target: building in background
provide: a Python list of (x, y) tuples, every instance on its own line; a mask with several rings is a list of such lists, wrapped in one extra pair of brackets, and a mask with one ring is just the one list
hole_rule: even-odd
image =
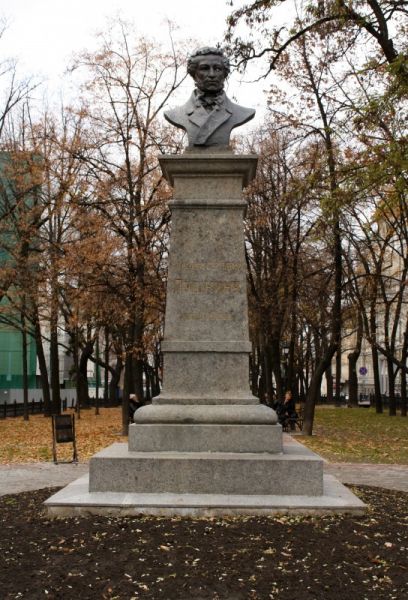
[[(13, 389), (23, 389), (23, 370), (22, 357), (23, 339), (20, 330), (12, 325), (14, 319), (18, 324), (20, 319), (18, 311), (10, 310), (9, 301), (4, 295), (7, 291), (4, 287), (4, 278), (0, 278), (0, 391), (0, 397), (4, 396), (4, 390)], [(11, 212), (15, 201), (13, 184), (7, 171), (10, 166), (11, 154), (7, 152), (0, 152), (0, 274), (5, 272), (8, 266), (12, 265), (14, 259), (9, 250), (16, 241)], [(29, 387), (36, 388), (36, 345), (33, 337), (27, 336), (27, 359), (28, 381)], [(26, 199), (25, 202), (31, 202)]]

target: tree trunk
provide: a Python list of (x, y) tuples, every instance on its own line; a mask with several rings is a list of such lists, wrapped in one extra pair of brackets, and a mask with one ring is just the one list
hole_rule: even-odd
[(348, 402), (349, 406), (354, 407), (358, 407), (358, 379), (356, 366), (360, 353), (355, 351), (348, 354), (348, 368), (349, 390), (349, 397)]
[(335, 372), (335, 406), (338, 407), (341, 405), (341, 346), (340, 344), (336, 352), (336, 359), (335, 363), (336, 367)]
[[(262, 360), (263, 370), (263, 392), (264, 398), (270, 406), (273, 402), (273, 394), (272, 375), (271, 354), (269, 345), (266, 343), (263, 345), (262, 354), (263, 362)], [(278, 387), (278, 382), (276, 382), (276, 383)]]
[[(405, 370), (401, 368), (401, 416), (407, 417), (407, 374)], [(406, 328), (404, 334), (404, 339), (401, 354), (401, 362), (406, 365), (407, 361), (408, 347), (408, 331)]]
[(154, 370), (154, 383), (152, 395), (153, 398), (159, 395), (161, 390), (160, 385), (160, 375), (159, 373), (160, 367), (156, 366)]
[(320, 394), (321, 383), (324, 374), (330, 365), (333, 357), (337, 349), (337, 344), (331, 344), (327, 349), (324, 355), (319, 362), (314, 371), (307, 394), (304, 409), (304, 422), (303, 433), (306, 435), (311, 436), (313, 431), (313, 427), (316, 402)]
[(379, 369), (378, 354), (377, 348), (373, 344), (372, 349), (372, 359), (373, 369), (374, 387), (375, 405), (377, 414), (383, 414), (383, 404), (381, 394)]
[(117, 405), (118, 399), (118, 388), (123, 367), (123, 363), (121, 358), (117, 357), (115, 368), (111, 372), (111, 379), (109, 385), (109, 403), (112, 405)]
[(129, 391), (135, 393), (137, 400), (138, 404), (143, 404), (144, 400), (144, 385), (143, 381), (144, 367), (144, 362), (142, 358), (138, 356), (139, 357), (132, 357), (132, 366), (133, 386), (133, 390), (131, 389)]
[(162, 360), (162, 356), (160, 350), (160, 345), (158, 344), (156, 348), (154, 359), (154, 381), (153, 398), (159, 395), (161, 390), (161, 386)]
[(99, 331), (97, 332), (96, 341), (96, 352), (95, 375), (95, 415), (99, 415), (99, 389), (100, 381), (99, 377), (100, 373), (100, 366), (99, 362), (100, 358), (99, 347)]
[(287, 362), (286, 380), (285, 387), (291, 391), (296, 406), (299, 401), (299, 380), (297, 372), (295, 366), (295, 343), (293, 339), (292, 339), (289, 345), (288, 364)]
[(144, 365), (145, 389), (146, 387), (145, 400), (147, 402), (151, 402), (152, 397), (153, 379), (152, 374), (152, 370), (150, 366), (146, 361)]
[(80, 399), (80, 393), (79, 386), (80, 388), (79, 377), (79, 353), (78, 332), (76, 327), (75, 329), (73, 340), (73, 355), (75, 372), (76, 394), (76, 399), (75, 410), (77, 414), (78, 419), (82, 418), (81, 417), (80, 410), (81, 410)]
[(401, 416), (406, 417), (407, 417), (407, 378), (406, 373), (403, 368), (402, 370), (401, 368), (401, 375), (400, 373), (401, 381)]
[(301, 371), (298, 378), (299, 380), (299, 401), (303, 403), (305, 402), (306, 394), (306, 390), (304, 373), (305, 372)]
[(28, 381), (27, 358), (27, 333), (25, 323), (25, 317), (23, 313), (21, 313), (21, 322), (22, 328), (21, 332), (22, 336), (22, 364), (23, 386), (23, 415), (24, 421), (29, 421), (28, 395)]
[(363, 333), (363, 320), (359, 311), (357, 318), (356, 341), (355, 348), (348, 356), (349, 401), (349, 405), (353, 407), (358, 406), (358, 379), (356, 366), (361, 353), (361, 349)]
[(125, 361), (124, 384), (122, 402), (122, 435), (127, 436), (129, 428), (129, 401), (130, 393), (132, 393), (133, 383), (132, 368), (133, 364), (132, 355), (130, 351), (128, 351)]
[(78, 381), (78, 386), (79, 396), (78, 400), (80, 406), (84, 407), (85, 406), (89, 407), (90, 401), (89, 394), (89, 390), (87, 368), (89, 358), (93, 355), (94, 340), (89, 340), (85, 345), (81, 353), (79, 362)]
[(51, 405), (51, 400), (47, 366), (44, 351), (40, 322), (39, 323), (38, 312), (35, 317), (35, 334), (36, 350), (40, 373), (41, 383), (43, 396), (44, 406), (44, 416), (49, 416), (52, 414)]
[[(270, 360), (272, 372), (274, 376), (276, 388), (276, 400), (283, 403), (286, 389), (285, 388), (287, 383), (286, 381), (286, 377), (282, 375), (282, 367), (280, 350), (279, 345), (279, 340), (272, 339), (271, 343), (268, 346), (268, 355), (270, 356)], [(271, 391), (270, 401), (272, 402), (273, 392), (273, 387)], [(285, 367), (286, 370), (286, 364)], [(272, 380), (271, 383), (272, 386)]]
[(394, 364), (392, 360), (387, 358), (388, 387), (389, 397), (389, 416), (396, 416), (396, 408), (395, 387), (395, 375)]
[(109, 347), (109, 328), (105, 326), (105, 335), (104, 360), (105, 364), (104, 371), (104, 401), (107, 403), (109, 396), (109, 362), (110, 358)]
[[(259, 360), (259, 356), (260, 354), (259, 349), (253, 342), (252, 347), (252, 352), (249, 359), (250, 361), (250, 367), (251, 389), (252, 393), (259, 398), (259, 373), (260, 369)], [(265, 398), (261, 398), (262, 402)]]
[(50, 325), (50, 373), (52, 397), (52, 414), (57, 415), (61, 413), (60, 388), (59, 365), (58, 340), (57, 320), (57, 316), (54, 312), (51, 316)]
[(326, 383), (327, 395), (326, 393), (327, 399), (327, 404), (332, 404), (333, 402), (333, 380), (332, 367), (330, 363), (330, 366), (326, 369), (325, 373)]

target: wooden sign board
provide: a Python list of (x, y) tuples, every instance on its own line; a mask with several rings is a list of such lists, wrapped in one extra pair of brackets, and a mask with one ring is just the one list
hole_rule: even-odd
[(73, 458), (72, 462), (77, 462), (78, 460), (77, 455), (75, 433), (75, 415), (53, 415), (52, 419), (53, 439), (53, 458), (55, 463), (57, 463), (56, 443), (73, 443)]
[(61, 443), (74, 442), (74, 424), (73, 415), (59, 415), (54, 417), (55, 421), (55, 428), (56, 442)]

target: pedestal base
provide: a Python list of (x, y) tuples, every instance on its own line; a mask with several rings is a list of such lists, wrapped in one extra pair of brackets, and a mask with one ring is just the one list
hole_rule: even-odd
[(254, 495), (279, 495), (283, 494), (322, 495), (323, 462), (321, 458), (300, 444), (289, 445), (282, 454), (258, 453), (184, 452), (133, 452), (128, 450), (127, 444), (116, 443), (106, 448), (91, 458), (90, 465), (90, 492), (171, 493)]
[[(194, 493), (118, 491), (89, 491), (89, 477), (85, 475), (51, 497), (45, 503), (48, 515), (61, 517), (94, 514), (100, 515), (129, 516), (141, 514), (169, 516), (178, 515), (182, 516), (203, 517), (236, 515), (309, 514), (339, 514), (346, 513), (356, 515), (364, 514), (367, 506), (331, 475), (321, 476), (321, 493), (317, 495), (309, 495), (302, 492), (301, 479), (293, 479), (296, 472), (292, 471), (292, 489), (287, 494), (283, 491), (286, 484), (277, 482), (272, 493), (262, 494), (252, 490), (248, 493), (219, 493), (208, 491), (208, 493)], [(299, 460), (303, 454), (301, 445), (291, 439), (289, 444), (284, 444), (285, 454), (297, 451)], [(262, 474), (273, 483), (273, 473)], [(114, 478), (111, 471), (111, 483)], [(116, 460), (123, 460), (118, 456)], [(111, 461), (107, 456), (105, 460)]]
[(259, 453), (282, 453), (282, 432), (275, 412), (267, 406), (227, 405), (220, 404), (212, 407), (205, 405), (151, 405), (143, 407), (136, 411), (134, 418), (135, 422), (129, 429), (129, 450), (133, 452), (184, 452)]
[(186, 453), (190, 452), (199, 453), (207, 452), (220, 453), (282, 453), (282, 434), (280, 425), (245, 425), (223, 424), (132, 424), (129, 429), (129, 450), (133, 452), (177, 452)]

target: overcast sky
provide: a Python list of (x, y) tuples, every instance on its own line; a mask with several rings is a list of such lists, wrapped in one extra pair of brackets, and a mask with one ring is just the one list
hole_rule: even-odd
[(0, 14), (4, 16), (9, 24), (2, 46), (4, 51), (19, 58), (24, 65), (30, 69), (35, 69), (44, 74), (54, 76), (62, 71), (73, 51), (92, 46), (95, 33), (102, 30), (108, 18), (119, 14), (125, 19), (132, 20), (140, 32), (160, 39), (167, 36), (166, 20), (169, 19), (178, 25), (177, 36), (181, 38), (195, 37), (207, 43), (221, 41), (225, 26), (226, 17), (230, 9), (224, 0), (187, 1), (183, 0), (155, 0), (150, 2), (143, 0), (0, 0)]
[[(105, 28), (108, 18), (118, 15), (133, 22), (140, 33), (164, 42), (168, 40), (168, 18), (178, 26), (174, 34), (175, 39), (196, 39), (199, 45), (212, 45), (222, 41), (226, 26), (226, 18), (231, 9), (225, 0), (189, 0), (154, 0), (150, 2), (145, 0), (0, 0), (0, 16), (7, 20), (7, 28), (0, 43), (1, 57), (17, 57), (19, 75), (37, 75), (46, 85), (51, 95), (64, 88), (64, 72), (68, 65), (73, 54), (83, 49), (91, 49), (96, 45), (95, 34)], [(258, 117), (255, 123), (259, 122), (265, 103), (262, 91), (266, 86), (264, 82), (259, 85), (246, 83), (237, 75), (233, 75), (229, 84), (228, 95), (235, 95), (240, 104), (249, 105), (257, 109)], [(255, 79), (255, 73), (248, 73), (243, 80)], [(237, 0), (235, 6), (244, 3)]]

